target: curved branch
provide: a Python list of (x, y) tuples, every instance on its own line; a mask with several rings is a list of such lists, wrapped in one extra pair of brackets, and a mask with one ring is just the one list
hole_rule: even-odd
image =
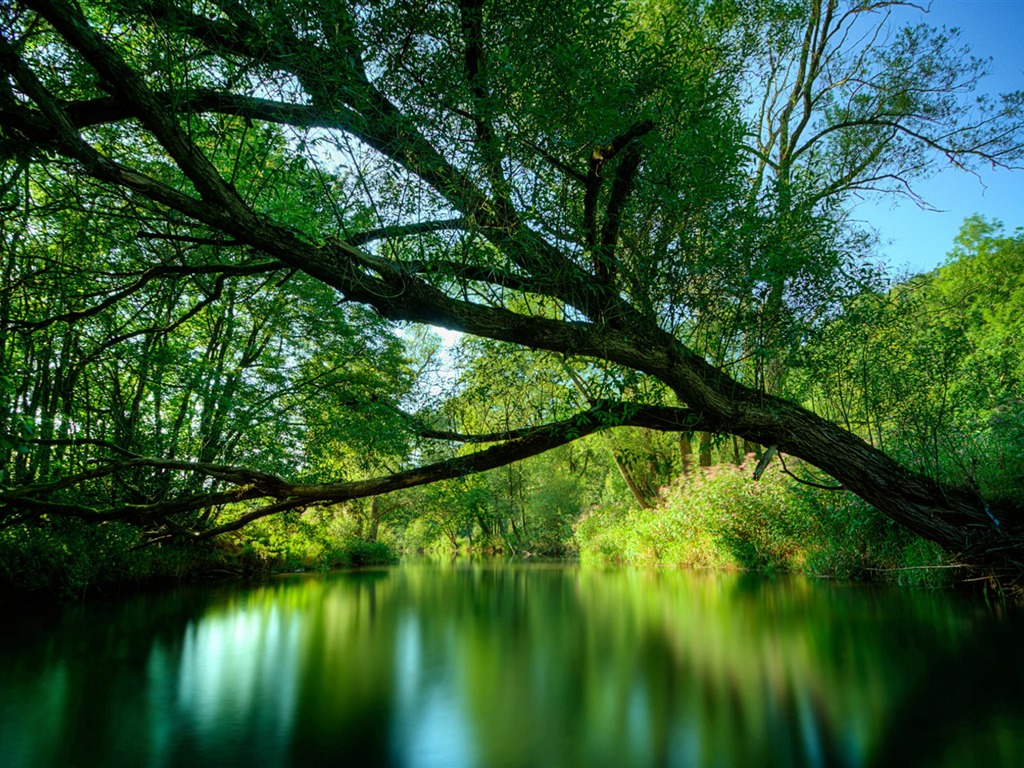
[[(2, 513), (19, 516), (7, 520), (8, 525), (44, 514), (84, 519), (91, 522), (120, 521), (161, 526), (151, 536), (154, 540), (177, 536), (201, 540), (239, 529), (253, 521), (271, 514), (315, 504), (339, 503), (486, 471), (551, 450), (592, 433), (620, 426), (643, 426), (664, 431), (686, 431), (701, 427), (701, 417), (690, 409), (640, 405), (626, 402), (600, 401), (591, 408), (566, 419), (542, 426), (487, 435), (451, 437), (454, 433), (434, 432), (443, 439), (463, 439), (467, 442), (506, 441), (501, 445), (417, 468), (365, 480), (316, 484), (291, 483), (271, 474), (232, 466), (135, 456), (55, 482), (9, 490), (0, 495)], [(197, 473), (233, 485), (233, 489), (180, 498), (172, 501), (122, 505), (108, 510), (46, 498), (51, 495), (109, 475), (140, 468)], [(200, 532), (167, 522), (173, 516), (206, 508), (268, 497), (276, 501), (250, 511), (229, 522)]]
[(621, 403), (605, 402), (568, 419), (534, 429), (503, 444), (476, 453), (381, 477), (358, 481), (318, 485), (297, 485), (282, 489), (288, 498), (252, 511), (235, 520), (193, 535), (196, 540), (206, 539), (239, 529), (255, 520), (275, 513), (313, 504), (336, 503), (388, 493), (393, 491), (482, 472), (542, 453), (595, 432), (629, 423), (635, 419), (655, 429), (690, 429), (699, 422), (699, 415), (685, 409), (670, 409)]
[(151, 282), (159, 278), (205, 274), (216, 274), (223, 278), (247, 276), (277, 271), (285, 267), (279, 261), (245, 266), (233, 265), (201, 265), (192, 267), (183, 265), (163, 265), (151, 268), (142, 273), (135, 282), (116, 291), (97, 304), (85, 309), (73, 310), (37, 321), (20, 321), (12, 323), (12, 327), (27, 331), (37, 331), (59, 322), (72, 323), (81, 321), (98, 314), (122, 300), (138, 292)]
[(466, 228), (470, 223), (466, 216), (448, 219), (416, 222), (386, 226), (354, 233), (345, 237), (344, 242), (351, 246), (358, 247), (372, 241), (404, 237), (419, 234), (424, 234), (442, 231), (460, 230)]
[(793, 479), (802, 484), (822, 490), (831, 491), (838, 491), (847, 490), (845, 486), (841, 485), (826, 485), (800, 478), (787, 468), (783, 454), (778, 453), (782, 472)]
[[(622, 401), (601, 400), (596, 402), (594, 408), (584, 413), (598, 413), (603, 412), (619, 420), (615, 426), (631, 426), (671, 432), (686, 432), (701, 428), (702, 419), (699, 414), (690, 409), (684, 408), (644, 405)], [(429, 439), (469, 443), (487, 443), (522, 439), (549, 427), (537, 426), (489, 433), (469, 434), (423, 427), (417, 430), (420, 436)]]

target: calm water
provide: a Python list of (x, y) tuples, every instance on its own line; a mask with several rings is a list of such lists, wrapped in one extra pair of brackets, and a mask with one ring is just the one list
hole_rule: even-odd
[(734, 575), (580, 569), (570, 565), (416, 564), (358, 573), (289, 577), (261, 587), (181, 592), (70, 609), (58, 614), (8, 617), (0, 638), (0, 767), (48, 766), (510, 766), (1024, 766), (1024, 628), (1017, 618), (997, 617), (982, 604), (944, 594)]

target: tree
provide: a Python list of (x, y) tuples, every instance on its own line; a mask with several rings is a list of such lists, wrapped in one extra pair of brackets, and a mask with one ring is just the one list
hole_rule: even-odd
[[(365, 305), (389, 320), (432, 325), (559, 355), (586, 368), (611, 394), (573, 412), (570, 396), (549, 410), (551, 420), (464, 438), (501, 443), (485, 450), (367, 479), (306, 483), (239, 465), (131, 454), (50, 483), (15, 485), (3, 492), (7, 515), (32, 520), (44, 514), (137, 521), (159, 535), (210, 537), (279, 511), (361, 497), (499, 466), (621, 424), (733, 435), (809, 461), (901, 523), (992, 572), (1019, 574), (1024, 557), (1020, 510), (909, 470), (847, 430), (781, 397), (765, 375), (742, 370), (752, 354), (770, 362), (782, 329), (815, 322), (855, 287), (844, 281), (858, 240), (842, 213), (847, 196), (890, 179), (901, 184), (946, 158), (959, 166), (981, 161), (1010, 166), (1020, 160), (1021, 93), (995, 103), (971, 101), (979, 67), (960, 63), (953, 35), (909, 27), (887, 53), (872, 35), (885, 24), (872, 15), (896, 3), (826, 0), (809, 3), (623, 2), (484, 4), (482, 0), (315, 4), (292, 0), (72, 4), (66, 0), (25, 0), (2, 10), (0, 111), (7, 195), (25, 172), (50, 175), (60, 204), (107, 221), (120, 204), (191, 243), (217, 243), (184, 269), (230, 282), (249, 269), (308, 276), (349, 305)], [(67, 499), (67, 493), (127, 465), (203, 478), (200, 489), (98, 508)], [(248, 504), (246, 511), (227, 523), (182, 525), (182, 515), (227, 504)], [(246, 185), (237, 176), (253, 155), (256, 135), (275, 146)], [(133, 299), (131, 286), (108, 288), (69, 311)], [(761, 133), (747, 128), (751, 92), (764, 92)], [(63, 196), (73, 181), (94, 185), (105, 203)], [(641, 394), (661, 388), (675, 395), (674, 405), (644, 401)], [(46, 207), (35, 203), (21, 232), (28, 237)], [(750, 45), (767, 29), (781, 45)], [(851, 46), (853, 24), (866, 30), (861, 47)]]
[(915, 469), (941, 480), (976, 486), (985, 498), (1020, 496), (1021, 435), (1017, 416), (1024, 393), (1021, 369), (1022, 260), (1024, 248), (1020, 234), (1005, 236), (999, 225), (974, 216), (966, 221), (945, 264), (931, 273), (914, 277), (885, 292), (864, 294), (852, 301), (843, 316), (822, 329), (816, 342), (807, 347), (804, 397), (815, 401), (817, 411), (829, 416)]

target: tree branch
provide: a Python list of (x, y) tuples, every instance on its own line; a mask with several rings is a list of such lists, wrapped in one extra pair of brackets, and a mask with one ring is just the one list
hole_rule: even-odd
[[(94, 522), (119, 520), (140, 524), (167, 521), (170, 517), (208, 507), (271, 497), (277, 500), (227, 523), (204, 530), (191, 530), (178, 523), (161, 527), (151, 535), (157, 538), (179, 536), (200, 540), (236, 530), (261, 517), (302, 506), (341, 502), (481, 472), (533, 456), (599, 431), (620, 426), (641, 426), (664, 431), (686, 431), (702, 427), (700, 415), (688, 409), (640, 405), (626, 402), (600, 401), (588, 410), (547, 425), (489, 435), (457, 436), (453, 433), (425, 430), (427, 436), (469, 442), (505, 441), (502, 445), (413, 469), (367, 480), (318, 484), (293, 484), (271, 474), (225, 465), (141, 457), (123, 451), (126, 459), (51, 483), (15, 488), (0, 494), (1, 510), (10, 525), (41, 514), (79, 518)], [(48, 497), (109, 475), (141, 468), (196, 473), (235, 485), (234, 489), (179, 498), (173, 501), (123, 505), (105, 510)]]
[[(644, 405), (622, 401), (598, 400), (591, 411), (586, 413), (604, 411), (622, 421), (615, 426), (643, 427), (659, 431), (676, 431), (683, 432), (700, 429), (701, 419), (700, 415), (691, 409)], [(522, 439), (548, 427), (538, 426), (487, 433), (469, 434), (421, 427), (416, 430), (420, 436), (429, 439), (469, 443), (487, 443)]]
[(225, 182), (209, 160), (184, 133), (172, 114), (151, 91), (140, 76), (94, 31), (80, 9), (62, 0), (26, 0), (26, 4), (36, 10), (53, 25), (69, 44), (73, 45), (104, 79), (115, 87), (123, 100), (138, 104), (138, 118), (165, 148), (185, 175), (190, 179), (203, 199), (248, 217), (251, 213), (236, 191)]
[(503, 157), (499, 140), (490, 117), (491, 105), (487, 81), (487, 64), (483, 44), (483, 0), (459, 0), (460, 17), (465, 48), (464, 57), (464, 67), (473, 100), (472, 113), (477, 145), (493, 191), (504, 207), (512, 209), (508, 183), (502, 165)]
[(372, 241), (404, 237), (412, 235), (463, 229), (469, 225), (469, 220), (465, 217), (457, 217), (448, 219), (417, 222), (380, 227), (351, 234), (344, 237), (344, 242), (353, 247), (358, 247)]
[(25, 331), (32, 332), (40, 330), (56, 323), (76, 323), (98, 314), (126, 298), (138, 292), (152, 281), (167, 277), (193, 276), (203, 274), (217, 274), (225, 278), (247, 276), (278, 271), (286, 266), (279, 262), (245, 265), (199, 265), (195, 266), (175, 265), (163, 265), (151, 268), (142, 273), (135, 282), (116, 291), (99, 303), (88, 308), (66, 312), (37, 321), (12, 321), (12, 327)]
[(617, 243), (619, 224), (618, 218), (621, 213), (621, 208), (631, 188), (639, 162), (639, 154), (634, 150), (620, 165), (613, 187), (612, 198), (607, 209), (616, 219), (609, 225), (606, 220), (604, 238), (598, 238), (597, 203), (603, 181), (602, 174), (604, 164), (653, 129), (655, 124), (651, 119), (636, 123), (623, 133), (592, 152), (585, 184), (583, 223), (586, 245), (595, 251), (595, 273), (601, 276), (607, 271), (596, 252), (601, 241), (613, 235)]
[(842, 485), (826, 485), (800, 478), (791, 472), (786, 466), (783, 453), (778, 454), (781, 466), (781, 471), (788, 476), (800, 483), (808, 486), (823, 490), (832, 491), (839, 491), (846, 490), (846, 487)]
[(624, 208), (632, 191), (640, 162), (639, 148), (634, 142), (626, 148), (622, 159), (618, 166), (606, 208), (604, 224), (602, 228), (601, 241), (595, 252), (594, 262), (595, 274), (601, 284), (611, 288), (614, 284), (617, 268), (615, 252), (618, 245)]

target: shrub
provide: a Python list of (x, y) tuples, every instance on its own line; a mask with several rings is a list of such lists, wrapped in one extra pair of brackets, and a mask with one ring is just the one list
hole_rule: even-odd
[(941, 549), (911, 534), (850, 493), (822, 491), (799, 483), (783, 473), (771, 470), (754, 483), (749, 466), (737, 467), (729, 465), (682, 479), (665, 491), (661, 504), (651, 509), (624, 511), (592, 509), (577, 522), (575, 533), (582, 563), (656, 565), (708, 568), (737, 568), (767, 571), (786, 571), (841, 578), (878, 578), (902, 583), (935, 584), (946, 582), (953, 571), (934, 567), (946, 563)]
[(77, 599), (91, 591), (131, 589), (159, 583), (177, 583), (215, 577), (251, 575), (283, 570), (360, 566), (393, 562), (397, 558), (386, 543), (367, 541), (351, 534), (349, 521), (324, 509), (316, 514), (306, 516), (295, 513), (260, 520), (229, 538), (223, 537), (201, 542), (174, 542), (135, 549), (142, 541), (139, 529), (120, 523), (92, 524), (76, 520), (52, 520), (44, 524), (11, 526), (0, 530), (0, 592), (5, 598), (45, 594), (61, 599)]

